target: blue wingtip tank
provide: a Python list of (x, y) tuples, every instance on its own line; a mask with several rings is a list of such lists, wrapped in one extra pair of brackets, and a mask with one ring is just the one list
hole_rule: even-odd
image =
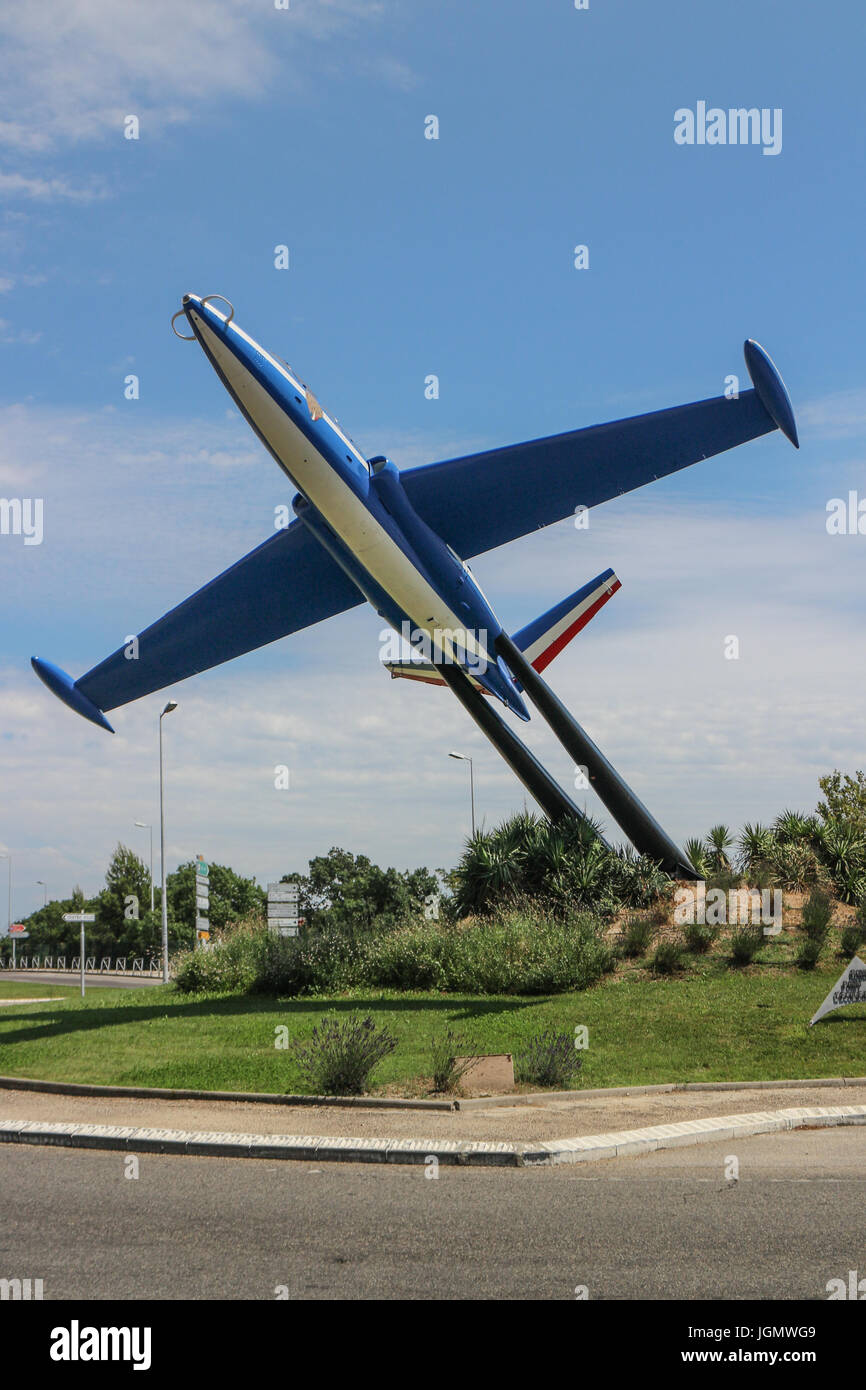
[(761, 402), (776, 425), (795, 447), (799, 449), (799, 439), (791, 401), (781, 376), (773, 361), (759, 343), (748, 338), (744, 344), (744, 356), (753, 385)]
[(48, 688), (67, 705), (85, 718), (111, 733), (115, 732), (103, 713), (77, 686), (69, 675), (53, 663), (34, 657), (30, 661), (34, 671)]

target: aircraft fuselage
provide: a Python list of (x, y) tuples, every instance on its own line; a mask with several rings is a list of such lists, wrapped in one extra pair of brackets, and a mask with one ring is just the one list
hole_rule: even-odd
[(529, 714), (493, 644), (503, 628), (468, 568), (418, 516), (401, 486), (398, 468), (383, 456), (368, 461), (290, 368), (260, 346), (231, 321), (197, 296), (186, 294), (182, 305), (193, 332), (235, 403), (298, 492), (293, 506), (298, 520), (309, 528), (386, 622), (402, 634), (410, 632), (443, 662), (458, 662), (523, 719)]

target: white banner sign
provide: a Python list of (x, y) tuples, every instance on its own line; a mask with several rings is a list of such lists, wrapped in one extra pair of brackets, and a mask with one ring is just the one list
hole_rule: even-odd
[(856, 955), (810, 1021), (810, 1027), (828, 1013), (848, 1004), (866, 1001), (866, 964)]
[(297, 884), (272, 883), (268, 885), (268, 899), (269, 903), (282, 903), (297, 902), (299, 897), (299, 888)]

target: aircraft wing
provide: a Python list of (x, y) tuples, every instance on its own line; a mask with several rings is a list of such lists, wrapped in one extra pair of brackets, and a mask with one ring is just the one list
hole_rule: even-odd
[(747, 364), (756, 388), (741, 392), (738, 398), (719, 397), (402, 471), (399, 477), (412, 505), (425, 522), (465, 560), (573, 514), (578, 506), (591, 507), (778, 428), (798, 447), (792, 409), (784, 386), (773, 363), (759, 345), (750, 340), (744, 345)]
[(127, 646), (119, 649), (75, 682), (51, 663), (33, 658), (34, 670), (53, 692), (87, 718), (110, 729), (100, 712), (110, 710), (363, 603), (363, 595), (303, 525), (295, 520), (142, 632), (138, 638), (138, 658), (126, 658)]

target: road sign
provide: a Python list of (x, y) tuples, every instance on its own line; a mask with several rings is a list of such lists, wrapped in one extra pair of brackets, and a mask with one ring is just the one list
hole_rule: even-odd
[(12, 924), (7, 928), (6, 935), (17, 940), (24, 940), (29, 939), (29, 932), (26, 931), (23, 924)]
[(198, 876), (205, 878), (209, 878), (209, 866), (207, 862), (200, 858), (196, 862), (196, 872)]
[(96, 918), (95, 914), (79, 912), (62, 915), (64, 922), (80, 924), (80, 981), (81, 997), (85, 998), (85, 935), (84, 924), (95, 922)]
[(299, 886), (296, 884), (274, 883), (268, 885), (268, 903), (286, 903), (297, 902), (299, 897)]

